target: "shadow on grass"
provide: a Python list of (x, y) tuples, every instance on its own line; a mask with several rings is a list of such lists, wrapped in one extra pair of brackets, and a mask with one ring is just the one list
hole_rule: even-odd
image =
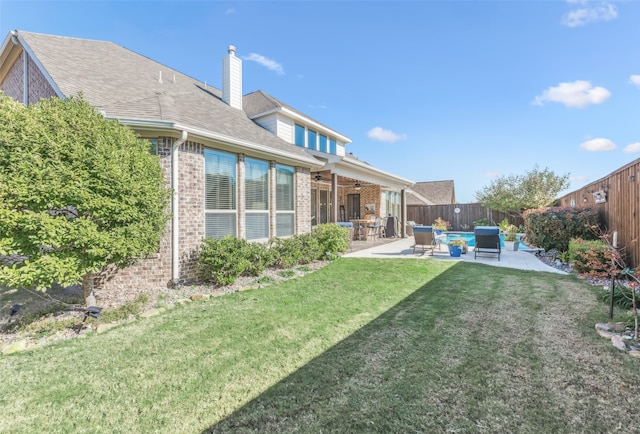
[[(481, 310), (483, 303), (490, 304), (495, 295), (490, 294), (492, 284), (478, 279), (478, 287), (470, 289), (469, 272), (459, 273), (457, 264), (433, 279), (374, 320), (262, 393), (227, 417), (204, 431), (204, 433), (245, 432), (420, 432), (446, 431), (449, 420), (464, 408), (465, 394), (464, 376), (457, 374), (456, 364), (460, 363), (455, 354), (451, 354), (453, 330), (459, 326), (459, 314), (472, 306)], [(487, 276), (505, 272), (465, 263), (465, 267), (478, 267), (477, 273)], [(485, 301), (478, 300), (478, 293), (487, 285), (487, 297)], [(491, 363), (491, 348), (478, 363)], [(459, 378), (460, 384), (449, 384), (449, 374)], [(489, 382), (490, 371), (477, 375)]]

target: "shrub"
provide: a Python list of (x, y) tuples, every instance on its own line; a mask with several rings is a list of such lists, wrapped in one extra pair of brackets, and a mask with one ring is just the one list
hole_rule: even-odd
[(508, 227), (510, 226), (509, 220), (506, 218), (505, 218), (500, 222), (499, 227), (501, 232), (506, 232)]
[(434, 230), (449, 230), (451, 227), (450, 222), (446, 221), (440, 217), (438, 217), (432, 224)]
[(271, 240), (271, 246), (270, 248), (273, 260), (273, 266), (284, 268), (289, 268), (294, 266), (300, 264), (304, 255), (303, 248), (303, 244), (300, 236), (294, 235), (287, 238), (275, 238)]
[(326, 255), (325, 259), (332, 259), (336, 258), (338, 253), (344, 253), (349, 246), (349, 232), (348, 228), (342, 227), (334, 223), (319, 224), (312, 230), (311, 235), (316, 238), (319, 244), (320, 254), (321, 256), (316, 259), (322, 259), (322, 256)]
[(264, 272), (268, 268), (274, 266), (274, 260), (273, 253), (267, 245), (255, 242), (253, 243), (248, 243), (244, 250), (243, 256), (249, 261), (249, 265), (243, 274), (250, 276), (258, 276)]
[(512, 224), (505, 227), (505, 230), (507, 233), (504, 240), (508, 241), (516, 241), (518, 228), (514, 225), (513, 226)]
[[(619, 307), (623, 309), (633, 309), (633, 298), (632, 289), (624, 285), (615, 285), (614, 288), (613, 299), (614, 297), (614, 305)], [(611, 297), (610, 299), (611, 291), (603, 291), (600, 297), (601, 301), (606, 302), (608, 305), (611, 301)]]
[(595, 230), (599, 225), (599, 217), (597, 211), (591, 208), (565, 208), (556, 207), (527, 210), (523, 213), (526, 229), (525, 233), (528, 241), (535, 246), (550, 250), (555, 249), (559, 251), (568, 251), (569, 241), (573, 238), (581, 238), (585, 240), (592, 240), (597, 238)]
[(247, 252), (249, 249), (247, 241), (229, 236), (222, 239), (212, 239), (208, 238), (204, 239), (200, 251), (198, 265), (200, 276), (203, 280), (215, 283), (221, 285), (226, 285), (231, 284), (248, 269), (252, 267)]
[(574, 270), (579, 273), (586, 273), (593, 276), (608, 276), (611, 265), (611, 256), (610, 249), (604, 241), (600, 240), (584, 240), (579, 238), (571, 240), (569, 244), (569, 261)]
[(489, 225), (489, 220), (486, 218), (483, 218), (476, 220), (472, 223), (474, 227), (481, 226), (485, 226)]

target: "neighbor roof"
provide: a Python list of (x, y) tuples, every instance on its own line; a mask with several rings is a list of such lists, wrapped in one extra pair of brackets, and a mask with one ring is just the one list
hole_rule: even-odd
[(454, 180), (445, 180), (443, 181), (418, 182), (412, 185), (407, 193), (407, 205), (431, 205), (452, 204), (456, 203), (455, 201)]
[(183, 126), (206, 135), (225, 138), (237, 143), (246, 142), (278, 151), (315, 166), (320, 164), (301, 149), (284, 141), (255, 123), (243, 111), (231, 107), (221, 100), (221, 91), (191, 77), (112, 42), (100, 41), (16, 31), (17, 35), (27, 44), (26, 48), (44, 69), (64, 96), (75, 96), (80, 93), (96, 109), (104, 112), (107, 117), (125, 120), (175, 123), (177, 129)]

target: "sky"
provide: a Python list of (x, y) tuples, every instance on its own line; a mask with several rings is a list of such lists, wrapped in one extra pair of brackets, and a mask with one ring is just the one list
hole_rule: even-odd
[(243, 93), (262, 90), (351, 139), (347, 151), (380, 169), (416, 182), (454, 179), (457, 203), (475, 202), (476, 193), (498, 177), (523, 174), (537, 167), (570, 177), (572, 191), (601, 178), (640, 157), (640, 2), (632, 1), (352, 1), (238, 1), (58, 1), (0, 0), (0, 36), (3, 40), (12, 29), (56, 35), (111, 41), (220, 89), (223, 59), (230, 44), (237, 47), (237, 56), (243, 59)]

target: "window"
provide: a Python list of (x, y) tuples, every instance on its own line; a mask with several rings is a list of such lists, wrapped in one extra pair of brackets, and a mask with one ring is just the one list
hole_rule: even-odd
[(317, 134), (316, 132), (312, 130), (308, 130), (307, 133), (307, 146), (308, 148), (313, 150), (317, 150)]
[(320, 134), (319, 139), (320, 151), (325, 152), (325, 153), (328, 152), (327, 145), (327, 136), (321, 135)]
[(330, 147), (329, 152), (330, 153), (335, 155), (336, 153), (337, 155), (337, 147), (336, 140), (332, 139), (330, 139), (329, 142)]
[(152, 139), (148, 140), (151, 144), (149, 151), (151, 155), (158, 155), (158, 141), (155, 139)]
[(228, 235), (236, 236), (236, 221), (237, 217), (236, 196), (236, 155), (206, 149), (205, 153), (205, 236), (211, 238), (222, 238)]
[(318, 223), (318, 199), (317, 190), (312, 188), (311, 193), (311, 223), (312, 227), (317, 225)]
[(295, 145), (302, 147), (305, 147), (305, 127), (297, 124), (295, 124)]
[(350, 219), (360, 219), (360, 194), (347, 194), (347, 212)]
[(247, 158), (245, 158), (245, 218), (246, 240), (264, 239), (269, 238), (269, 162)]
[(295, 192), (294, 187), (295, 183), (294, 168), (282, 165), (276, 165), (276, 236), (279, 237), (293, 235), (295, 231)]

